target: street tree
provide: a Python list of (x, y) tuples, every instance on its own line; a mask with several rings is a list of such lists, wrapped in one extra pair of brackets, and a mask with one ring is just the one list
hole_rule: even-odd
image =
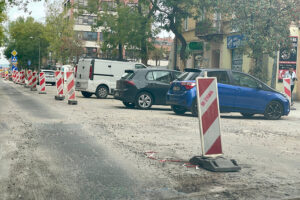
[(75, 61), (77, 62), (80, 54), (83, 53), (82, 42), (76, 35), (73, 29), (74, 21), (73, 19), (66, 19), (66, 13), (61, 9), (61, 4), (53, 3), (48, 3), (46, 7), (47, 7), (46, 18), (46, 23), (44, 31), (44, 36), (49, 44), (48, 51), (51, 55), (51, 60), (53, 60), (55, 65), (56, 61), (64, 64), (71, 62), (75, 57)]
[(266, 55), (273, 57), (275, 56), (277, 51), (281, 48), (286, 48), (290, 42), (288, 37), (290, 36), (290, 24), (299, 22), (299, 11), (295, 10), (300, 6), (299, 0), (227, 0), (219, 4), (222, 11), (223, 11), (224, 15), (230, 18), (231, 28), (238, 31), (244, 37), (243, 46), (240, 48), (255, 61), (250, 73), (261, 79), (265, 79), (263, 72), (263, 56)]
[(201, 1), (195, 0), (187, 0), (183, 1), (179, 0), (151, 0), (153, 6), (155, 11), (156, 22), (162, 26), (160, 27), (167, 31), (172, 31), (177, 39), (179, 40), (181, 45), (180, 54), (180, 58), (182, 62), (181, 65), (185, 66), (185, 61), (187, 57), (186, 51), (187, 45), (186, 40), (183, 35), (183, 23), (185, 19), (190, 18), (194, 18), (196, 20), (206, 13), (203, 12), (209, 12), (216, 8), (217, 2), (214, 0), (205, 0)]
[[(97, 23), (94, 28), (102, 27), (103, 36), (104, 40), (101, 46), (103, 52), (116, 52), (113, 50), (118, 49), (117, 56), (119, 60), (123, 60), (123, 50), (125, 47), (127, 51), (134, 50), (138, 50), (138, 54), (144, 64), (146, 64), (149, 58), (148, 53), (149, 46), (151, 46), (150, 40), (155, 32), (153, 32), (151, 25), (153, 21), (153, 14), (154, 10), (149, 0), (140, 0), (135, 3), (133, 2), (129, 2), (119, 0), (115, 2), (115, 6), (104, 2), (97, 2), (90, 0), (88, 8), (89, 12), (97, 14), (98, 18)], [(98, 8), (100, 8), (100, 12)]]
[(154, 60), (155, 60), (155, 65), (158, 66), (158, 62), (166, 56), (164, 55), (168, 52), (163, 48), (162, 47), (160, 48), (155, 48), (151, 51), (150, 52), (150, 58)]
[[(44, 25), (40, 23), (35, 21), (31, 16), (26, 19), (20, 17), (15, 21), (10, 23), (8, 32), (9, 36), (9, 40), (8, 45), (4, 53), (7, 58), (11, 58), (11, 52), (15, 49), (18, 53), (18, 66), (22, 68), (28, 68), (28, 61), (30, 60), (32, 64), (31, 66), (38, 70), (39, 63), (39, 59), (47, 55), (47, 51), (48, 43), (43, 34), (44, 30)], [(41, 56), (39, 58), (39, 49)]]

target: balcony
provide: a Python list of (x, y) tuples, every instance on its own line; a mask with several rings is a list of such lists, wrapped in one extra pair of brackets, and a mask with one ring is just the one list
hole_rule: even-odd
[(224, 33), (222, 20), (215, 20), (211, 21), (209, 20), (205, 20), (196, 23), (195, 36), (201, 39), (209, 39), (215, 37), (219, 37), (223, 35)]

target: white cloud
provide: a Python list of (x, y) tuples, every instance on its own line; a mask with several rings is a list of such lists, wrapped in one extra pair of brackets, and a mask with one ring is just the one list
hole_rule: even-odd
[(45, 22), (45, 13), (44, 0), (40, 1), (42, 2), (33, 2), (28, 5), (28, 12), (26, 12), (23, 10), (15, 6), (14, 7), (10, 7), (9, 6), (7, 16), (8, 14), (9, 21), (13, 21), (22, 16), (26, 18), (26, 17), (30, 16), (34, 18), (37, 21), (41, 22)]

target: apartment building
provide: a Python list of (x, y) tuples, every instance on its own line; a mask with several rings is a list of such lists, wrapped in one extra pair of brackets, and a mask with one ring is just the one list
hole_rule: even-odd
[[(183, 28), (184, 26), (183, 34), (188, 44), (187, 51), (189, 56), (184, 65), (188, 68), (219, 68), (236, 70), (248, 73), (254, 61), (246, 55), (240, 52), (238, 48), (243, 39), (243, 36), (235, 30), (229, 29), (229, 21), (222, 19), (220, 15), (214, 14), (213, 19), (211, 24), (207, 25), (205, 20), (200, 21), (196, 21), (193, 19), (188, 18), (184, 21)], [(271, 81), (275, 74), (275, 86), (278, 91), (283, 91), (283, 85), (280, 79), (280, 74), (281, 70), (280, 65), (280, 56), (279, 54), (277, 61), (270, 57), (264, 55), (263, 64), (263, 70), (267, 77), (265, 81), (271, 86)], [(294, 39), (300, 37), (299, 27), (296, 25), (290, 25), (290, 37)], [(296, 87), (296, 93), (297, 99), (300, 99), (300, 81), (298, 81)], [(299, 67), (300, 61), (300, 53), (298, 50), (294, 65)], [(277, 70), (273, 74), (274, 62), (277, 63)], [(300, 79), (300, 70), (296, 70), (297, 76)], [(181, 63), (179, 55), (177, 55), (177, 63)], [(300, 42), (294, 44), (300, 49)], [(183, 71), (183, 65), (179, 66)]]

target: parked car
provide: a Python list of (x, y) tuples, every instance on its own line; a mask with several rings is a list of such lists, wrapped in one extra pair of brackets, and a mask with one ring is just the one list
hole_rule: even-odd
[(220, 112), (240, 112), (245, 117), (251, 117), (255, 114), (263, 114), (268, 119), (278, 119), (284, 115), (288, 115), (290, 111), (289, 100), (281, 93), (273, 89), (261, 81), (250, 75), (241, 72), (228, 70), (216, 69), (187, 69), (177, 80), (172, 83), (167, 95), (167, 104), (170, 104), (173, 111), (177, 114), (183, 114), (188, 111), (191, 111), (194, 116), (198, 115), (197, 105), (196, 84), (195, 79), (199, 76), (204, 76), (204, 72), (206, 71), (208, 77), (216, 77), (218, 82), (219, 104)]
[(153, 105), (166, 105), (166, 95), (172, 81), (176, 79), (182, 72), (164, 69), (147, 68), (149, 69), (130, 70), (126, 70), (126, 72), (121, 79), (117, 81), (117, 86), (114, 95), (115, 98), (121, 100), (125, 106), (131, 108), (136, 107), (140, 109), (149, 109)]
[(94, 94), (99, 98), (103, 99), (107, 97), (108, 94), (113, 94), (113, 91), (116, 87), (116, 81), (120, 79), (125, 72), (126, 69), (132, 69), (147, 68), (142, 63), (128, 62), (107, 60), (97, 59), (80, 59), (77, 66), (75, 68), (76, 80), (76, 90), (81, 92), (84, 97), (90, 97)]
[(54, 84), (56, 84), (55, 77), (55, 71), (53, 70), (40, 70), (45, 73), (45, 78), (46, 84), (56, 85)]

